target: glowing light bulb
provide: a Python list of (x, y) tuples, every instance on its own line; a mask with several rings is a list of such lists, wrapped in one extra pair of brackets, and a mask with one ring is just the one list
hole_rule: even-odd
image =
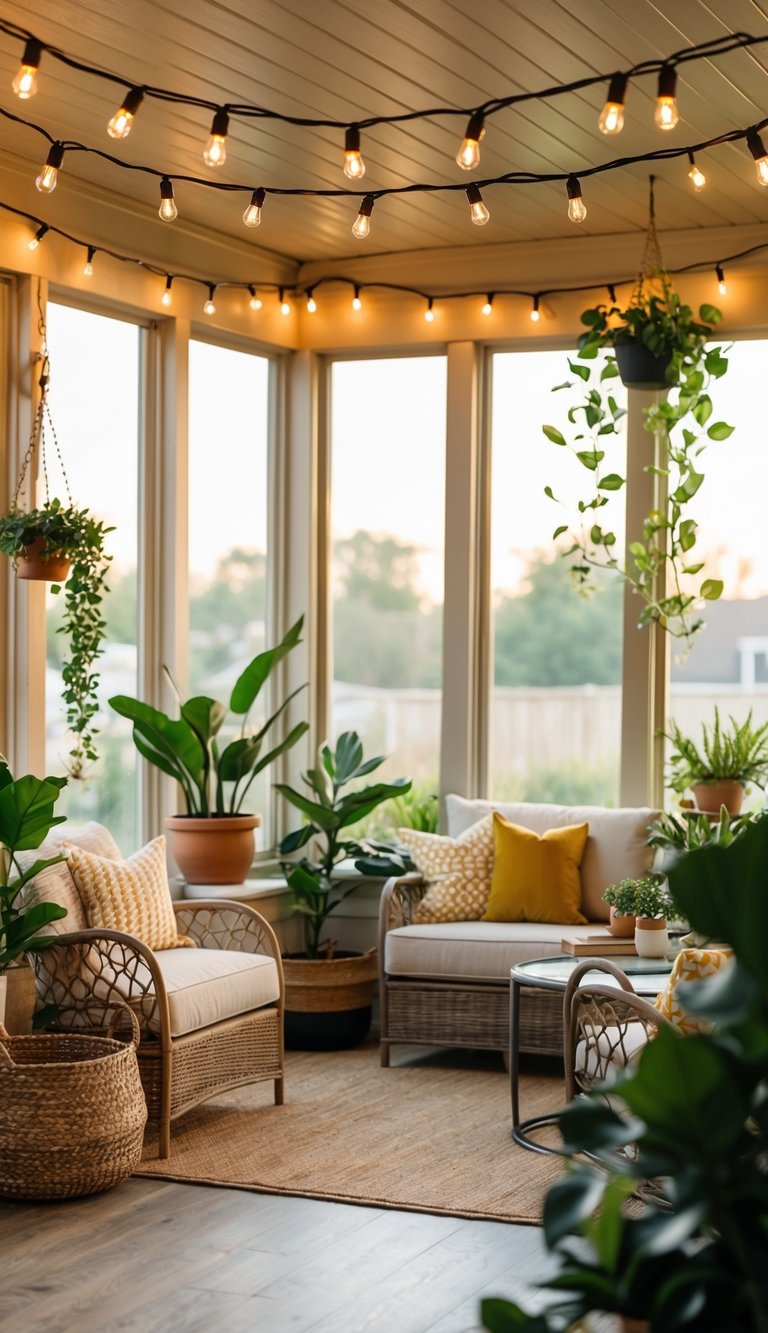
[(160, 184), (160, 189), (161, 203), (158, 211), (161, 219), (165, 221), (172, 222), (178, 215), (178, 210), (175, 201), (172, 181), (167, 177), (163, 177)]
[(362, 310), (362, 301), (360, 297), (360, 287), (355, 285), (354, 296), (352, 302), (352, 308), (355, 312)]
[(539, 310), (540, 297), (536, 294), (533, 299), (533, 303), (530, 315), (531, 322), (538, 323), (540, 319), (540, 308)]
[(493, 311), (493, 294), (488, 294), (486, 301), (482, 308), (482, 314), (485, 316), (490, 316)]
[(483, 201), (481, 193), (477, 185), (473, 183), (467, 188), (466, 193), (467, 199), (470, 204), (470, 213), (471, 221), (477, 225), (484, 225), (489, 221), (490, 215), (489, 211)]
[(135, 117), (144, 99), (144, 91), (138, 87), (134, 87), (127, 92), (119, 108), (108, 122), (107, 131), (110, 137), (119, 140), (127, 138), (130, 133)]
[(255, 287), (249, 285), (248, 290), (250, 295), (249, 308), (253, 311), (257, 311), (262, 309), (263, 303), (256, 291)]
[(627, 84), (627, 76), (622, 73), (617, 73), (612, 76), (609, 86), (606, 101), (601, 112), (598, 123), (599, 129), (605, 135), (616, 135), (620, 133), (624, 124), (624, 108)]
[(690, 168), (688, 175), (694, 188), (698, 191), (702, 189), (706, 183), (706, 177), (696, 163), (692, 152), (689, 151)]
[(671, 66), (663, 66), (659, 75), (657, 98), (654, 118), (656, 126), (662, 130), (671, 130), (678, 124), (679, 116), (676, 100), (676, 87), (677, 77), (676, 70)]
[(225, 108), (219, 108), (214, 115), (210, 135), (203, 152), (204, 162), (210, 167), (222, 167), (226, 160), (226, 141), (229, 125), (229, 116)]
[(247, 227), (256, 227), (260, 225), (261, 221), (261, 213), (266, 193), (264, 189), (261, 188), (253, 190), (250, 202), (246, 208), (243, 215), (243, 221)]
[(28, 245), (29, 250), (32, 251), (36, 250), (49, 229), (49, 225), (43, 223), (38, 228), (34, 236), (29, 240)]
[(171, 291), (173, 280), (172, 276), (168, 274), (166, 281), (166, 285), (161, 297), (161, 305), (166, 308), (170, 307), (172, 303), (172, 291)]
[(479, 145), (485, 134), (484, 119), (482, 113), (476, 112), (470, 118), (462, 141), (456, 157), (456, 164), (464, 170), (474, 170), (480, 163), (480, 152)]
[(36, 179), (36, 187), (39, 192), (46, 193), (52, 193), (56, 188), (58, 181), (58, 171), (63, 161), (64, 151), (62, 144), (57, 142), (51, 145), (46, 161)]
[(431, 323), (435, 321), (435, 313), (433, 307), (433, 298), (428, 298), (428, 302), (424, 317), (426, 322)]
[(364, 239), (369, 235), (370, 229), (370, 218), (374, 205), (374, 197), (371, 195), (366, 195), (362, 202), (356, 219), (351, 231), (357, 239)]
[(281, 287), (278, 294), (280, 303), (281, 312), (283, 316), (288, 316), (291, 312), (291, 307), (290, 303), (286, 297), (283, 288)]
[(95, 248), (89, 246), (87, 250), (87, 259), (82, 271), (84, 276), (89, 277), (93, 275), (94, 270), (93, 261), (95, 253)]
[(211, 316), (215, 313), (216, 309), (214, 299), (216, 288), (214, 284), (209, 284), (208, 289), (208, 297), (204, 303), (203, 310), (206, 315)]
[(720, 296), (725, 296), (727, 293), (727, 287), (724, 272), (722, 265), (718, 264), (716, 266), (716, 275), (718, 282), (718, 288)]
[(22, 57), (21, 65), (12, 83), (12, 91), (22, 100), (27, 100), (36, 94), (38, 87), (37, 78), (40, 61), (43, 49), (42, 44), (31, 37), (26, 43)]
[(587, 210), (583, 200), (580, 182), (574, 174), (567, 178), (566, 184), (568, 200), (568, 215), (570, 220), (576, 223), (584, 221), (587, 215)]
[(317, 303), (312, 294), (308, 291), (307, 296), (306, 308), (307, 312), (311, 314), (316, 313), (317, 309)]
[(761, 136), (756, 130), (750, 130), (747, 135), (747, 146), (754, 159), (758, 181), (763, 186), (768, 186), (768, 156)]
[(343, 170), (346, 177), (353, 180), (359, 180), (365, 175), (366, 167), (360, 149), (360, 133), (358, 125), (352, 125), (346, 130), (345, 139), (344, 162)]

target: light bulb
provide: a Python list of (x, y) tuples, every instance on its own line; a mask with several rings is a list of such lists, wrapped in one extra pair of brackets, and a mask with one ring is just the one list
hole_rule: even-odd
[(688, 174), (694, 188), (698, 191), (702, 189), (706, 183), (706, 177), (697, 165), (692, 152), (688, 152), (689, 160), (691, 164)]
[(355, 286), (354, 295), (352, 302), (352, 308), (355, 312), (362, 310), (362, 301), (360, 297), (360, 290), (359, 286)]
[(280, 287), (278, 294), (282, 316), (288, 316), (291, 312), (291, 306), (285, 295), (283, 287)]
[(758, 181), (763, 186), (768, 186), (768, 156), (761, 136), (756, 130), (750, 130), (747, 135), (746, 142), (755, 162)]
[(429, 298), (427, 307), (424, 318), (426, 322), (430, 323), (434, 322), (435, 316), (433, 305), (433, 298)]
[(12, 83), (12, 91), (22, 100), (27, 100), (36, 94), (38, 87), (37, 78), (40, 61), (43, 49), (42, 44), (35, 39), (31, 38), (26, 42), (20, 67)]
[(129, 135), (136, 115), (144, 97), (144, 91), (138, 87), (134, 87), (127, 92), (120, 106), (108, 123), (107, 130), (110, 137), (119, 140), (125, 139)]
[(676, 101), (676, 85), (677, 77), (676, 70), (671, 66), (663, 66), (659, 74), (658, 89), (654, 118), (656, 126), (662, 130), (671, 130), (678, 124), (679, 116)]
[(717, 263), (716, 268), (716, 275), (718, 282), (718, 288), (720, 296), (725, 296), (727, 293), (727, 288), (725, 278), (724, 271), (721, 265)]
[(253, 190), (250, 202), (246, 208), (243, 215), (243, 221), (246, 226), (253, 227), (259, 226), (261, 222), (261, 213), (266, 193), (264, 189), (261, 188)]
[(306, 309), (308, 313), (312, 314), (317, 311), (317, 303), (310, 291), (307, 295)]
[(61, 143), (55, 142), (51, 146), (45, 163), (36, 179), (36, 187), (39, 192), (46, 193), (52, 193), (56, 188), (58, 181), (58, 170), (63, 162), (64, 150)]
[(491, 316), (493, 309), (493, 294), (488, 294), (486, 301), (482, 308), (482, 314), (486, 316)]
[(344, 164), (343, 170), (346, 177), (353, 180), (361, 179), (365, 175), (366, 167), (360, 149), (360, 133), (358, 125), (352, 125), (346, 130), (345, 139)]
[(479, 144), (485, 134), (484, 117), (481, 113), (476, 112), (470, 118), (462, 141), (456, 157), (456, 164), (464, 170), (474, 170), (480, 163), (480, 153)]
[(34, 236), (29, 240), (28, 245), (29, 250), (33, 251), (38, 248), (40, 243), (50, 228), (49, 228), (48, 224), (43, 223), (38, 228)]
[(94, 271), (93, 260), (95, 252), (94, 247), (88, 247), (87, 252), (87, 259), (82, 271), (84, 276), (88, 277), (92, 276)]
[(171, 306), (172, 302), (172, 294), (171, 290), (173, 279), (171, 275), (168, 275), (166, 281), (166, 285), (161, 297), (161, 303), (163, 307), (167, 308)]
[(252, 311), (257, 311), (262, 309), (263, 303), (257, 293), (255, 288), (251, 285), (249, 285), (248, 290), (250, 294), (249, 307)]
[(540, 319), (540, 314), (539, 305), (540, 299), (538, 295), (535, 295), (533, 299), (533, 305), (530, 314), (531, 321), (537, 323)]
[(362, 202), (356, 219), (351, 231), (357, 239), (364, 239), (369, 235), (370, 229), (370, 218), (374, 205), (374, 197), (371, 195), (366, 195)]
[(609, 86), (606, 101), (600, 115), (598, 123), (599, 129), (604, 135), (615, 135), (620, 133), (624, 124), (624, 107), (627, 84), (627, 76), (622, 73), (617, 73), (612, 76)]
[(229, 116), (225, 108), (219, 108), (214, 115), (209, 138), (203, 152), (204, 162), (210, 167), (222, 167), (226, 160), (226, 141), (229, 125)]
[(473, 183), (467, 188), (466, 193), (467, 199), (470, 204), (470, 213), (471, 221), (477, 225), (484, 225), (489, 221), (490, 215), (489, 211), (483, 201), (481, 193), (477, 185)]
[(214, 314), (216, 309), (214, 299), (216, 289), (216, 285), (211, 283), (212, 284), (208, 284), (208, 297), (203, 306), (203, 310), (206, 315), (211, 316)]
[(587, 215), (587, 210), (583, 200), (580, 183), (576, 175), (572, 175), (567, 178), (566, 184), (568, 199), (568, 215), (570, 220), (576, 223), (583, 222)]
[(165, 221), (172, 222), (178, 215), (178, 210), (175, 201), (172, 181), (167, 177), (163, 177), (160, 184), (160, 189), (161, 203), (158, 211), (161, 219)]

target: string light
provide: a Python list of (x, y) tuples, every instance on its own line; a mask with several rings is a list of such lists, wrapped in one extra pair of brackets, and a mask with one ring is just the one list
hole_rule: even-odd
[(27, 100), (36, 94), (38, 87), (37, 78), (43, 47), (39, 41), (33, 38), (29, 38), (25, 45), (19, 69), (12, 83), (12, 91), (22, 100)]
[(317, 303), (314, 297), (313, 292), (314, 288), (309, 287), (306, 292), (307, 299), (306, 304), (306, 309), (309, 314), (317, 313)]
[(489, 221), (490, 215), (489, 211), (483, 201), (479, 187), (474, 182), (467, 187), (466, 192), (467, 199), (470, 205), (470, 213), (471, 221), (477, 225), (484, 225)]
[(716, 277), (718, 281), (718, 288), (720, 296), (725, 296), (727, 293), (727, 288), (723, 266), (718, 262), (715, 267)]
[(51, 145), (46, 161), (37, 177), (35, 182), (37, 190), (42, 193), (52, 193), (56, 188), (58, 181), (58, 171), (62, 164), (64, 156), (64, 147), (58, 140)]
[(755, 162), (758, 181), (763, 186), (768, 186), (768, 156), (761, 136), (755, 129), (750, 129), (746, 137), (747, 146)]
[(263, 303), (261, 299), (258, 295), (256, 289), (253, 285), (249, 284), (248, 287), (248, 291), (250, 295), (249, 308), (253, 311), (258, 311), (262, 309)]
[(602, 133), (609, 136), (619, 134), (623, 128), (624, 122), (624, 109), (628, 81), (627, 74), (617, 72), (612, 76), (609, 86), (606, 101), (601, 112), (598, 123), (599, 129)]
[(214, 115), (209, 138), (203, 152), (203, 159), (208, 167), (222, 167), (226, 160), (226, 142), (229, 126), (229, 116), (226, 108), (219, 108)]
[(662, 130), (671, 130), (678, 124), (679, 118), (676, 100), (676, 90), (677, 76), (676, 69), (670, 65), (664, 65), (659, 74), (657, 98), (654, 118), (656, 126)]
[(697, 166), (693, 152), (689, 149), (688, 156), (690, 163), (690, 168), (688, 175), (693, 185), (694, 189), (698, 191), (702, 189), (706, 183), (706, 178), (701, 169)]
[(173, 277), (169, 274), (166, 278), (165, 288), (161, 297), (161, 305), (166, 308), (170, 307), (172, 304), (172, 291)]
[(570, 175), (567, 179), (566, 184), (568, 203), (568, 216), (571, 221), (578, 223), (584, 221), (587, 215), (587, 210), (583, 200), (580, 182), (575, 175)]
[(427, 301), (427, 308), (424, 317), (426, 322), (431, 323), (435, 321), (435, 313), (433, 308), (434, 302), (434, 298), (429, 297)]
[(95, 246), (88, 246), (86, 262), (82, 271), (84, 276), (89, 277), (93, 276), (94, 269), (93, 262), (95, 254)]
[(216, 284), (212, 283), (208, 283), (208, 296), (203, 306), (203, 310), (206, 315), (211, 316), (216, 313), (216, 308), (214, 299), (216, 290)]
[(173, 185), (171, 181), (168, 177), (163, 177), (160, 184), (160, 191), (161, 203), (158, 212), (161, 219), (168, 222), (174, 221), (178, 215), (178, 210), (175, 201)]
[(486, 301), (482, 308), (482, 314), (485, 316), (490, 316), (493, 311), (494, 294), (490, 293), (487, 296)]
[(617, 300), (615, 286), (609, 283), (607, 286), (607, 290), (612, 304), (615, 305)]
[(107, 132), (113, 139), (122, 140), (129, 136), (135, 117), (144, 99), (144, 90), (140, 87), (133, 87), (126, 94), (120, 106), (108, 123)]
[(540, 298), (539, 294), (534, 294), (533, 299), (532, 308), (530, 314), (531, 321), (535, 323), (539, 322), (540, 318), (540, 311), (539, 307), (540, 303)]
[(40, 243), (46, 234), (50, 229), (48, 224), (42, 223), (38, 228), (34, 236), (28, 241), (28, 248), (30, 251), (34, 251), (39, 247)]
[(366, 167), (360, 149), (360, 131), (358, 125), (352, 125), (346, 129), (345, 139), (344, 162), (343, 172), (345, 176), (352, 180), (359, 180), (365, 175)]
[(362, 309), (362, 301), (360, 295), (361, 288), (359, 284), (354, 284), (354, 294), (352, 302), (352, 309), (358, 313)]
[(361, 203), (357, 217), (351, 231), (357, 239), (364, 239), (369, 235), (370, 229), (370, 218), (374, 205), (374, 196), (370, 195), (366, 195)]
[(464, 170), (471, 170), (476, 169), (480, 161), (480, 153), (479, 144), (485, 134), (484, 115), (480, 112), (475, 112), (470, 118), (466, 128), (465, 135), (456, 156), (456, 164)]
[(284, 287), (280, 286), (278, 292), (278, 296), (281, 312), (285, 317), (291, 314), (291, 306), (286, 296)]
[(251, 199), (243, 215), (243, 221), (247, 227), (256, 227), (260, 225), (261, 221), (261, 214), (266, 194), (264, 188), (259, 188), (252, 192)]

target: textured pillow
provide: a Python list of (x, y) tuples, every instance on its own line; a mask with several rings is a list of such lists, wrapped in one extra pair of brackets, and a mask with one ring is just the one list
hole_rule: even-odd
[(398, 830), (398, 839), (410, 849), (412, 858), (418, 869), (430, 883), (426, 893), (413, 916), (415, 924), (480, 920), (488, 902), (493, 856), (493, 835), (491, 817), (487, 816), (457, 839), (404, 828)]
[(124, 861), (116, 861), (90, 853), (72, 844), (69, 848), (69, 866), (83, 902), (90, 927), (114, 929), (136, 937), (153, 950), (173, 948), (184, 942), (178, 935), (166, 868), (165, 837), (161, 835)]
[(719, 948), (698, 948), (682, 949), (675, 959), (672, 971), (664, 991), (657, 996), (654, 1005), (662, 1015), (671, 1021), (683, 1035), (713, 1031), (712, 1025), (688, 1012), (680, 1001), (678, 990), (680, 982), (699, 981), (713, 975), (733, 957), (732, 950), (724, 946)]
[(541, 835), (510, 822), (501, 814), (493, 812), (494, 858), (490, 897), (483, 920), (509, 922), (524, 921), (568, 925), (586, 924), (586, 919), (580, 910), (581, 898), (580, 866), (589, 833), (589, 824), (583, 824), (551, 829)]
[[(51, 923), (41, 930), (41, 934), (57, 934), (80, 931), (89, 928), (86, 912), (66, 860), (42, 871), (25, 885), (21, 894), (21, 901), (26, 908), (44, 902), (54, 902), (65, 908), (67, 916)], [(91, 821), (79, 829), (66, 825), (56, 826), (37, 849), (17, 853), (17, 860), (21, 869), (26, 872), (37, 860), (46, 860), (62, 854), (68, 855), (69, 846), (77, 846), (89, 852), (113, 861), (121, 858), (120, 850), (108, 830), (101, 824)]]

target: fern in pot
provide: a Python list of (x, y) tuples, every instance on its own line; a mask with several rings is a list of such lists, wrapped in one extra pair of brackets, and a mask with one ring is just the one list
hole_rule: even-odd
[(669, 733), (664, 733), (672, 746), (669, 758), (670, 769), (667, 784), (672, 790), (681, 794), (691, 788), (699, 812), (717, 815), (724, 806), (730, 816), (739, 815), (749, 782), (763, 789), (768, 779), (768, 721), (758, 728), (753, 725), (751, 708), (744, 722), (739, 723), (729, 714), (729, 726), (721, 722), (719, 711), (715, 705), (713, 726), (702, 725), (701, 748), (673, 722)]

